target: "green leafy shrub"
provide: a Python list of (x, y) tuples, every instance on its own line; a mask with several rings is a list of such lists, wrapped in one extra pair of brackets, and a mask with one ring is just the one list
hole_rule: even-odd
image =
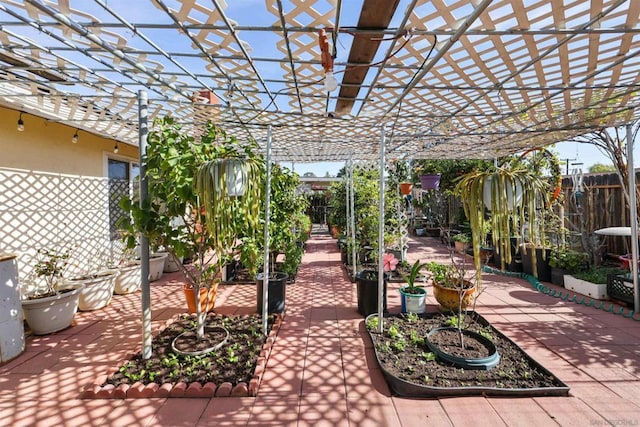
[(562, 268), (566, 270), (570, 273), (586, 270), (588, 269), (588, 254), (569, 249), (555, 249), (550, 252), (549, 265), (555, 268)]
[(624, 274), (628, 272), (626, 270), (615, 267), (606, 267), (596, 266), (587, 270), (574, 273), (572, 275), (578, 279), (586, 281), (597, 284), (607, 284), (607, 275), (612, 274)]

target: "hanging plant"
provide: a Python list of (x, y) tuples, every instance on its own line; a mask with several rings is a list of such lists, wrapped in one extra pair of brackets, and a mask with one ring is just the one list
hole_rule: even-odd
[(261, 198), (260, 200), (261, 189), (259, 185), (250, 185), (248, 184), (261, 182), (261, 171), (259, 163), (247, 158), (229, 157), (227, 158), (215, 159), (204, 163), (198, 169), (195, 180), (195, 188), (201, 201), (206, 217), (214, 220), (206, 221), (207, 229), (214, 241), (214, 250), (220, 255), (232, 247), (243, 225), (236, 220), (238, 211), (245, 214), (247, 221), (257, 229), (257, 220), (260, 214)]
[[(536, 147), (525, 152), (519, 157), (518, 161), (528, 165), (528, 167), (541, 174), (544, 169), (550, 174), (549, 178), (549, 188), (551, 191), (547, 207), (556, 203), (562, 204), (563, 201), (561, 197), (562, 173), (558, 156), (554, 153), (543, 147)], [(530, 154), (534, 155), (531, 157), (526, 157)]]
[[(537, 208), (548, 205), (547, 196), (548, 183), (532, 170), (519, 166), (512, 169), (506, 167), (496, 168), (486, 171), (473, 171), (463, 176), (456, 186), (455, 190), (462, 202), (465, 213), (470, 222), (475, 265), (479, 279), (481, 267), (480, 246), (486, 240), (487, 221), (492, 231), (492, 240), (496, 252), (501, 255), (501, 268), (504, 270), (506, 264), (511, 262), (510, 240), (512, 236), (520, 236), (523, 224), (528, 220), (530, 238), (535, 241), (543, 235), (544, 221)], [(485, 199), (490, 200), (491, 214), (488, 219), (485, 210)]]

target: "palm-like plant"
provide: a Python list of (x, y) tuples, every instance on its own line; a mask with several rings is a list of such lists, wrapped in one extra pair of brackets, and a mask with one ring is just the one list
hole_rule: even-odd
[(423, 263), (422, 264), (420, 260), (416, 260), (412, 267), (411, 267), (409, 275), (405, 277), (407, 283), (407, 287), (403, 288), (406, 293), (417, 294), (423, 292), (417, 289), (423, 289), (414, 285), (422, 268), (427, 267), (428, 263)]

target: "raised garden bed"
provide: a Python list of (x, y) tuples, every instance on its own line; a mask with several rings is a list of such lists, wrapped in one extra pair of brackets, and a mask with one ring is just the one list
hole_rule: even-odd
[(468, 316), (469, 330), (479, 333), (490, 338), (500, 354), (500, 362), (491, 370), (461, 369), (440, 360), (429, 350), (425, 339), (428, 333), (438, 327), (450, 326), (451, 316), (440, 314), (408, 315), (391, 315), (384, 318), (384, 331), (381, 336), (376, 329), (377, 314), (367, 317), (367, 328), (373, 343), (378, 362), (393, 393), (399, 396), (410, 397), (473, 396), (481, 395), (502, 396), (568, 396), (569, 387), (528, 355), (512, 341), (490, 325), (483, 317), (472, 311)]
[[(140, 352), (134, 355), (111, 373), (105, 381), (89, 385), (83, 392), (83, 398), (211, 397), (246, 396), (255, 396), (265, 367), (267, 358), (281, 322), (281, 316), (269, 316), (268, 327), (270, 331), (268, 338), (262, 334), (262, 321), (259, 315), (225, 316), (209, 313), (205, 324), (207, 328), (218, 329), (223, 326), (229, 333), (226, 343), (217, 350), (200, 355), (182, 355), (175, 352), (172, 348), (173, 339), (186, 331), (195, 331), (196, 325), (195, 315), (180, 315), (152, 340), (153, 353), (149, 359), (142, 359)], [(198, 343), (192, 350), (213, 346), (221, 340), (218, 334), (211, 334), (211, 343), (206, 339)]]

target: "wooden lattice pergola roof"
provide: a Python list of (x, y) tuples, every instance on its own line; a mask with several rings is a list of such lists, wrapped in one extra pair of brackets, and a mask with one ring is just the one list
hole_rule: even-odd
[[(273, 126), (274, 157), (298, 162), (377, 158), (381, 125), (387, 125), (387, 151), (391, 157), (434, 158), (496, 157), (563, 140), (593, 128), (628, 123), (638, 118), (640, 67), (640, 0), (365, 0), (361, 2), (342, 0), (181, 0), (0, 0), (0, 104), (131, 144), (137, 145), (137, 92), (144, 89), (149, 95), (151, 116), (171, 114), (188, 128), (211, 118), (240, 138), (253, 138), (264, 145), (268, 123)], [(322, 84), (333, 55), (338, 88), (328, 93)], [(323, 60), (318, 33), (324, 28), (329, 46)]]

